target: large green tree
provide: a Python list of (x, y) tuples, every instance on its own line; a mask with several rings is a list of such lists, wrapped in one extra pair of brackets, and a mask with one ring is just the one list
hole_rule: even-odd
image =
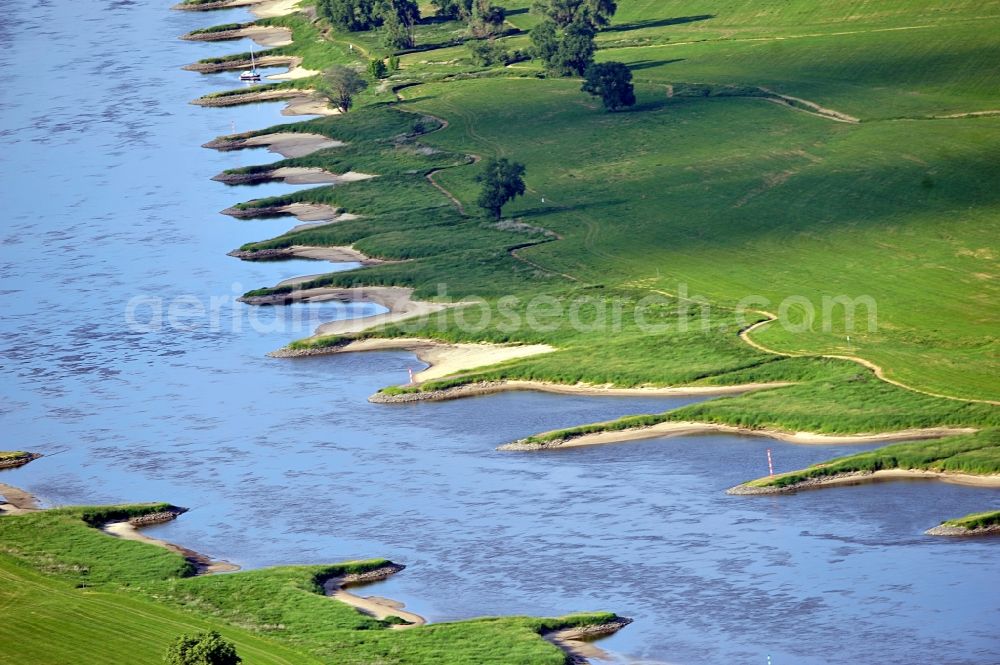
[(379, 27), (389, 22), (399, 25), (405, 26), (407, 30), (420, 19), (419, 8), (415, 0), (317, 0), (316, 6), (318, 15), (327, 20), (337, 29), (347, 31), (364, 31)]
[(594, 27), (603, 27), (609, 25), (617, 9), (617, 3), (613, 0), (535, 0), (533, 10), (547, 19), (553, 21), (559, 28), (565, 28), (578, 19), (584, 20)]
[(353, 104), (353, 99), (356, 94), (367, 88), (367, 82), (356, 69), (341, 65), (335, 65), (324, 74), (322, 82), (318, 87), (320, 93), (326, 97), (343, 113), (347, 113)]
[(595, 96), (600, 96), (606, 109), (610, 111), (615, 111), (635, 105), (636, 99), (632, 82), (632, 73), (626, 65), (620, 62), (608, 62), (589, 65), (585, 73), (585, 81), (582, 87), (583, 91)]
[(477, 203), (480, 207), (487, 211), (497, 220), (501, 218), (503, 206), (516, 197), (524, 195), (526, 188), (523, 176), (526, 170), (524, 165), (516, 162), (512, 162), (505, 158), (489, 160), (486, 164), (484, 172), (477, 176), (477, 181), (483, 184)]
[(495, 5), (489, 0), (473, 0), (468, 20), (470, 32), (474, 37), (481, 38), (496, 35), (502, 32), (506, 16), (506, 10), (502, 7)]
[(164, 662), (168, 665), (238, 665), (243, 661), (237, 654), (234, 645), (226, 640), (216, 630), (195, 635), (182, 635), (169, 647), (164, 657)]
[(547, 71), (562, 76), (581, 76), (592, 63), (596, 51), (595, 30), (586, 20), (578, 19), (560, 31), (553, 21), (546, 20), (534, 29), (531, 34), (534, 56), (541, 59)]

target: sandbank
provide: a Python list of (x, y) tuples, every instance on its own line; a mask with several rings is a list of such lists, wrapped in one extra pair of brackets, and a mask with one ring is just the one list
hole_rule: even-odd
[(229, 572), (240, 570), (240, 566), (224, 561), (215, 561), (206, 556), (189, 549), (158, 539), (143, 534), (140, 529), (128, 522), (114, 522), (103, 525), (102, 531), (119, 538), (146, 543), (162, 547), (183, 556), (194, 565), (199, 575)]
[(847, 486), (895, 480), (935, 480), (955, 484), (980, 487), (1000, 487), (1000, 474), (984, 475), (913, 469), (885, 469), (872, 472), (852, 472), (823, 477), (810, 478), (794, 484), (780, 487), (774, 486), (759, 486), (742, 484), (727, 490), (727, 494), (736, 495), (771, 495), (795, 492), (801, 490), (837, 486)]
[(404, 568), (405, 567), (395, 564), (390, 565), (365, 573), (332, 578), (324, 582), (323, 587), (326, 595), (353, 607), (366, 614), (378, 619), (383, 620), (391, 616), (399, 617), (408, 623), (394, 625), (393, 629), (405, 629), (427, 624), (426, 619), (414, 613), (406, 611), (404, 604), (390, 599), (374, 596), (362, 597), (349, 592), (345, 587), (376, 582), (382, 580)]
[(0, 494), (3, 498), (5, 502), (0, 502), (0, 514), (9, 515), (19, 515), (40, 510), (39, 502), (35, 496), (19, 488), (2, 483), (0, 483)]
[[(760, 383), (729, 386), (653, 387), (617, 388), (609, 385), (605, 386), (588, 384), (560, 384), (540, 381), (524, 380), (496, 380), (474, 382), (438, 390), (432, 390), (394, 394), (378, 393), (370, 397), (369, 401), (379, 403), (401, 403), (421, 401), (445, 401), (469, 397), (486, 395), (509, 391), (531, 391), (561, 394), (574, 394), (600, 396), (644, 397), (656, 397), (707, 396), (740, 394), (756, 390), (780, 387), (792, 384), (786, 383)], [(639, 429), (628, 430), (634, 432)]]
[[(375, 265), (388, 262), (367, 256), (349, 246), (316, 247), (312, 246), (289, 246), (291, 247), (253, 251), (234, 250), (227, 255), (246, 260), (255, 261), (279, 260), (293, 258), (302, 258), (335, 262), (358, 262), (364, 265)], [(286, 304), (299, 301), (310, 302), (340, 299), (335, 297), (326, 297), (328, 289), (310, 289), (280, 296), (267, 296), (239, 300), (248, 304)]]
[(790, 432), (772, 429), (753, 429), (722, 424), (684, 421), (669, 421), (650, 426), (628, 429), (590, 433), (569, 439), (540, 443), (531, 442), (524, 440), (501, 446), (500, 450), (531, 450), (571, 448), (665, 437), (711, 433), (721, 433), (760, 436), (803, 445), (861, 444), (921, 440), (975, 432), (973, 428), (936, 428), (912, 429), (893, 432), (849, 435), (828, 435), (805, 432)]
[(343, 353), (394, 350), (402, 350), (414, 352), (417, 358), (431, 366), (413, 375), (417, 381), (421, 382), (449, 376), (456, 373), (497, 364), (507, 361), (555, 351), (554, 347), (542, 344), (528, 345), (507, 345), (480, 343), (446, 343), (431, 339), (415, 338), (371, 338), (353, 341), (345, 345), (330, 350), (335, 353)]

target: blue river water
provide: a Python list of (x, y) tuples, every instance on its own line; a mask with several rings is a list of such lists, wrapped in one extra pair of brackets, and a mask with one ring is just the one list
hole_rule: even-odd
[(498, 453), (496, 446), (536, 431), (679, 406), (691, 399), (581, 397), (519, 392), (437, 404), (376, 406), (365, 397), (422, 365), (408, 353), (374, 353), (291, 360), (269, 359), (265, 353), (306, 334), (320, 321), (376, 313), (375, 305), (323, 305), (252, 309), (232, 302), (235, 295), (288, 277), (354, 267), (306, 261), (249, 264), (224, 255), (246, 241), (272, 237), (296, 224), (293, 218), (239, 221), (217, 213), (235, 202), (295, 189), (283, 184), (231, 188), (208, 179), (225, 168), (274, 160), (263, 150), (221, 153), (198, 147), (218, 135), (281, 123), (281, 103), (212, 110), (187, 104), (201, 94), (238, 84), (235, 72), (204, 76), (179, 69), (197, 58), (247, 49), (247, 44), (181, 42), (176, 37), (199, 26), (247, 19), (243, 9), (207, 14), (170, 11), (167, 3), (127, 1), (9, 0), (0, 20), (2, 198), (6, 215), (0, 239), (0, 449), (35, 449), (47, 457), (0, 477), (0, 481), (26, 488), (49, 505), (162, 500), (193, 508), (181, 520), (152, 530), (155, 535), (248, 567), (384, 556), (408, 565), (407, 571), (372, 589), (437, 622), (499, 614), (553, 615), (606, 608), (637, 619), (635, 624), (599, 644), (623, 663), (837, 663), (1000, 662), (1000, 564), (995, 541), (943, 540), (921, 535), (939, 519), (997, 505), (1000, 491), (922, 482), (847, 487), (771, 498), (727, 497), (725, 488), (766, 472), (766, 448), (772, 448), (778, 469), (795, 468), (859, 448), (805, 447), (743, 436), (693, 436), (535, 454)]

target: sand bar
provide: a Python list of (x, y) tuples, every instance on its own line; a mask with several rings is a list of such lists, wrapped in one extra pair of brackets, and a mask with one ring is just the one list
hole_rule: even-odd
[(409, 623), (393, 625), (393, 629), (404, 629), (423, 625), (427, 622), (423, 617), (405, 610), (405, 604), (390, 599), (374, 596), (362, 597), (346, 591), (346, 587), (372, 583), (381, 581), (404, 569), (403, 565), (390, 562), (379, 568), (360, 573), (353, 573), (328, 579), (322, 584), (326, 595), (354, 607), (360, 611), (381, 620), (391, 616), (398, 617)]
[[(287, 304), (291, 302), (317, 302), (335, 300), (343, 302), (369, 302), (378, 304), (387, 308), (389, 312), (372, 316), (332, 322), (321, 325), (315, 333), (316, 337), (356, 333), (383, 324), (396, 322), (420, 316), (426, 316), (451, 307), (459, 306), (466, 303), (439, 303), (424, 301), (416, 301), (411, 298), (413, 289), (405, 287), (365, 287), (345, 288), (323, 287), (312, 289), (306, 289), (272, 295), (241, 298), (241, 302), (254, 305), (268, 305)], [(280, 350), (269, 355), (276, 357), (289, 357), (299, 355), (310, 355)]]
[(983, 475), (912, 469), (886, 469), (873, 472), (849, 472), (830, 476), (809, 478), (797, 483), (780, 487), (776, 486), (761, 486), (742, 484), (727, 490), (728, 495), (770, 495), (792, 493), (803, 490), (840, 486), (848, 486), (896, 480), (935, 480), (955, 484), (980, 487), (1000, 487), (1000, 475)]
[(655, 438), (712, 433), (721, 433), (760, 436), (803, 445), (835, 445), (907, 441), (940, 438), (951, 435), (972, 433), (977, 430), (970, 428), (936, 428), (912, 429), (893, 432), (849, 435), (828, 435), (805, 432), (788, 432), (770, 429), (751, 429), (722, 424), (681, 421), (670, 421), (647, 427), (592, 433), (569, 439), (538, 444), (522, 441), (501, 446), (500, 450), (531, 450), (580, 447)]
[(239, 141), (238, 148), (245, 148), (266, 147), (270, 152), (277, 153), (286, 158), (295, 158), (304, 156), (323, 149), (346, 146), (344, 142), (332, 139), (319, 134), (290, 132), (281, 132), (250, 137)]
[(277, 74), (270, 75), (266, 77), (269, 80), (281, 81), (286, 80), (294, 80), (311, 77), (320, 74), (321, 72), (304, 68), (300, 65), (295, 65), (286, 72)]
[(328, 596), (353, 607), (377, 619), (382, 620), (390, 616), (395, 616), (409, 622), (405, 625), (399, 624), (392, 628), (401, 629), (410, 628), (426, 624), (426, 620), (421, 616), (403, 609), (405, 605), (396, 601), (375, 596), (362, 597), (354, 594), (342, 588), (341, 583), (338, 579), (331, 579), (324, 584), (324, 588)]
[(421, 382), (449, 376), (456, 373), (497, 364), (507, 361), (552, 352), (555, 348), (545, 344), (525, 345), (506, 345), (479, 343), (446, 343), (431, 339), (415, 338), (371, 338), (351, 342), (343, 346), (331, 349), (332, 352), (339, 353), (397, 350), (403, 350), (412, 352), (430, 367), (415, 374), (415, 379)]
[(111, 535), (120, 538), (159, 546), (181, 555), (194, 565), (199, 575), (238, 571), (240, 567), (234, 564), (223, 561), (215, 561), (206, 556), (189, 549), (158, 539), (143, 534), (139, 529), (128, 522), (112, 522), (103, 526), (102, 530)]
[(40, 510), (39, 502), (35, 496), (19, 488), (2, 483), (0, 483), (0, 494), (3, 498), (5, 502), (0, 502), (0, 514), (7, 515), (19, 515)]

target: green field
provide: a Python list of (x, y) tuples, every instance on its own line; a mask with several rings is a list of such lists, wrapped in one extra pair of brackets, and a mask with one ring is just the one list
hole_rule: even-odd
[[(528, 225), (558, 233), (562, 239), (519, 250), (520, 262), (507, 254), (508, 247), (535, 240), (487, 231), (480, 219), (463, 217), (416, 177), (387, 178), (345, 187), (308, 190), (282, 199), (331, 202), (366, 216), (364, 221), (261, 243), (254, 247), (351, 242), (373, 256), (418, 260), (330, 278), (322, 283), (404, 284), (429, 297), (438, 282), (447, 282), (453, 297), (478, 295), (492, 302), (503, 295), (545, 292), (572, 299), (588, 288), (618, 289), (638, 298), (651, 292), (675, 293), (682, 287), (723, 309), (756, 295), (759, 309), (774, 311), (788, 296), (798, 299), (777, 313), (805, 331), (774, 324), (754, 332), (755, 341), (784, 353), (854, 355), (882, 366), (886, 376), (917, 389), (943, 395), (992, 400), (1000, 396), (996, 382), (996, 188), (1000, 117), (936, 119), (932, 116), (989, 111), (1000, 73), (996, 67), (1000, 3), (956, 3), (943, 13), (933, 2), (829, 3), (715, 3), (709, 12), (696, 2), (622, 2), (614, 27), (599, 34), (599, 60), (620, 59), (634, 68), (640, 104), (630, 113), (606, 115), (568, 79), (537, 79), (534, 63), (476, 73), (461, 45), (406, 54), (393, 83), (406, 86), (402, 108), (445, 118), (451, 125), (413, 140), (452, 155), (509, 156), (527, 164), (529, 196), (506, 211)], [(563, 344), (603, 366), (629, 366), (610, 379), (628, 385), (687, 382), (649, 361), (648, 345), (607, 343), (606, 337), (579, 335)], [(828, 326), (822, 321), (823, 297), (871, 298), (877, 306), (877, 328), (845, 330), (844, 309), (833, 303)], [(393, 167), (361, 149), (313, 155), (301, 164), (393, 174)], [(435, 176), (474, 215), (477, 166), (450, 169)], [(862, 120), (852, 125), (773, 103), (762, 89), (807, 100)], [(521, 375), (562, 381), (570, 352), (559, 359), (526, 361)], [(494, 330), (460, 333), (450, 330), (423, 331), (445, 338), (538, 340), (535, 330), (503, 335)], [(358, 136), (354, 118), (337, 118), (312, 125), (329, 136)], [(421, 155), (407, 165), (418, 175), (444, 162)], [(669, 339), (690, 349), (691, 360), (707, 355), (686, 339)], [(531, 27), (530, 13), (510, 17), (519, 28)], [(372, 127), (365, 145), (391, 137)], [(804, 307), (814, 308), (818, 321), (803, 321)], [(354, 114), (385, 114), (377, 105)], [(411, 200), (427, 201), (413, 210), (401, 206)], [(439, 34), (455, 23), (427, 26)], [(333, 36), (362, 43), (366, 35)], [(607, 378), (580, 371), (582, 381)], [(865, 306), (858, 306), (859, 323), (867, 323)], [(520, 44), (520, 34), (501, 41)]]
[(321, 582), (332, 577), (372, 570), (387, 563), (384, 559), (319, 566), (291, 566), (193, 578), (193, 568), (179, 555), (157, 546), (114, 538), (94, 528), (106, 521), (160, 511), (166, 503), (137, 506), (66, 508), (0, 518), (0, 607), (17, 607), (0, 622), (4, 662), (49, 665), (71, 662), (104, 663), (159, 663), (168, 645), (179, 635), (214, 628), (234, 643), (246, 663), (365, 665), (376, 663), (415, 665), (463, 665), (475, 663), (502, 665), (564, 665), (566, 654), (539, 636), (544, 631), (606, 622), (615, 615), (600, 612), (546, 620), (523, 617), (479, 619), (392, 631), (392, 622), (376, 620), (322, 594)]
[[(427, 20), (414, 28), (417, 50), (399, 54), (402, 68), (385, 83), (372, 82), (350, 114), (266, 130), (317, 132), (350, 144), (277, 164), (371, 173), (379, 178), (238, 204), (238, 208), (260, 208), (297, 202), (327, 203), (361, 218), (246, 244), (247, 251), (302, 245), (345, 246), (394, 262), (321, 277), (302, 286), (410, 285), (419, 298), (480, 300), (424, 321), (399, 323), (364, 335), (433, 337), (444, 340), (551, 344), (557, 351), (430, 382), (416, 390), (433, 390), (484, 380), (523, 379), (635, 387), (790, 382), (794, 385), (705, 402), (673, 411), (563, 430), (535, 440), (684, 420), (783, 430), (846, 434), (949, 425), (984, 428), (977, 434), (889, 446), (759, 482), (779, 484), (839, 473), (897, 468), (1000, 474), (998, 431), (1000, 388), (997, 337), (1000, 114), (1000, 0), (830, 0), (622, 0), (612, 27), (599, 32), (597, 60), (628, 63), (636, 80), (637, 107), (609, 115), (572, 80), (545, 77), (536, 61), (486, 68), (473, 64), (461, 24)], [(350, 566), (377, 566), (379, 561), (324, 566), (297, 566), (199, 578), (179, 555), (145, 544), (114, 539), (92, 527), (110, 516), (106, 509), (76, 508), (0, 518), (0, 606), (16, 608), (0, 624), (6, 655), (18, 663), (158, 662), (166, 646), (181, 633), (217, 627), (249, 663), (562, 664), (567, 656), (538, 636), (545, 629), (607, 621), (607, 613), (556, 619), (494, 618), (398, 630), (320, 595), (319, 581)], [(291, 27), (295, 43), (266, 53), (299, 57), (315, 70), (389, 55), (376, 33), (339, 34), (298, 13), (257, 23)], [(482, 158), (507, 157), (526, 164), (528, 195), (506, 208), (499, 225), (475, 207)], [(507, 2), (509, 31), (498, 43), (522, 50), (539, 19), (519, 0)], [(877, 308), (877, 325), (869, 329), (865, 304), (849, 329), (843, 306), (823, 302), (835, 298), (866, 299)], [(737, 333), (774, 312), (780, 319), (751, 332), (753, 341), (793, 358), (751, 347)], [(893, 385), (856, 363), (823, 355), (854, 356), (880, 366)], [(307, 78), (257, 89), (312, 88), (318, 81)], [(531, 309), (541, 296), (551, 305), (546, 315)], [(262, 285), (253, 294), (291, 292)], [(462, 205), (431, 185), (428, 173)], [(296, 346), (337, 344), (333, 338)]]

